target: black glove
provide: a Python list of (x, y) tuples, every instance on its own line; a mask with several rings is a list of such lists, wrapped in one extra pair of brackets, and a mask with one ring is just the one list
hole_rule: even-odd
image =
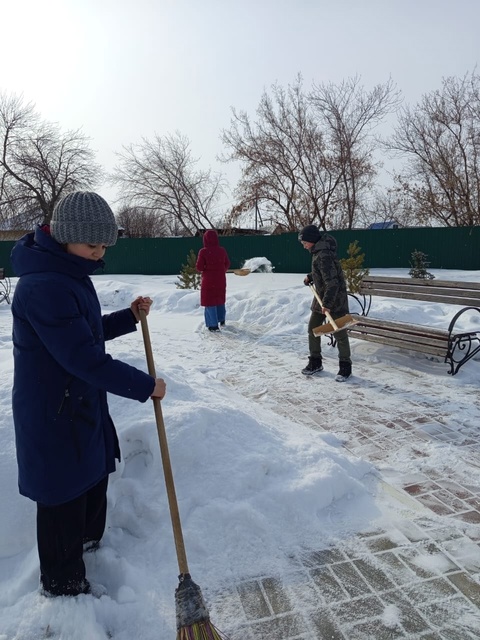
[(308, 286), (313, 283), (313, 279), (310, 273), (305, 276), (304, 283), (307, 287)]

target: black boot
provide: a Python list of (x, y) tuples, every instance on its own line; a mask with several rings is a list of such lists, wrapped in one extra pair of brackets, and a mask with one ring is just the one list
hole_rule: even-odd
[(350, 362), (346, 362), (340, 361), (339, 364), (339, 371), (335, 379), (336, 381), (340, 382), (344, 382), (351, 376), (352, 370), (352, 366)]
[(314, 357), (310, 356), (309, 361), (306, 367), (302, 369), (301, 373), (308, 376), (318, 374), (323, 370), (322, 359), (321, 357)]

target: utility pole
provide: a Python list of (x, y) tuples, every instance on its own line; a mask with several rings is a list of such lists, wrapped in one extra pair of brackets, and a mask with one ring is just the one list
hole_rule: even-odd
[(263, 222), (259, 209), (257, 196), (255, 199), (255, 229), (257, 232), (258, 228), (258, 220), (259, 220), (262, 227), (263, 227)]

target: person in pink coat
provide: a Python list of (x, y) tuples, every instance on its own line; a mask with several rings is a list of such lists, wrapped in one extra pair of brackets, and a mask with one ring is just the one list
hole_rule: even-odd
[(203, 233), (203, 248), (199, 251), (196, 263), (196, 268), (202, 275), (201, 281), (200, 302), (203, 307), (206, 326), (211, 331), (219, 331), (219, 325), (225, 325), (226, 310), (225, 306), (226, 296), (226, 272), (230, 266), (230, 262), (226, 249), (220, 246), (217, 232), (211, 228)]

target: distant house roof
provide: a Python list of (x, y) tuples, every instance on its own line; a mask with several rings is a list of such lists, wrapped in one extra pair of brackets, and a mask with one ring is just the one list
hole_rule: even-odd
[(373, 230), (384, 229), (396, 229), (401, 228), (402, 224), (401, 226), (397, 221), (393, 220), (394, 221), (388, 221), (373, 223), (367, 228)]

